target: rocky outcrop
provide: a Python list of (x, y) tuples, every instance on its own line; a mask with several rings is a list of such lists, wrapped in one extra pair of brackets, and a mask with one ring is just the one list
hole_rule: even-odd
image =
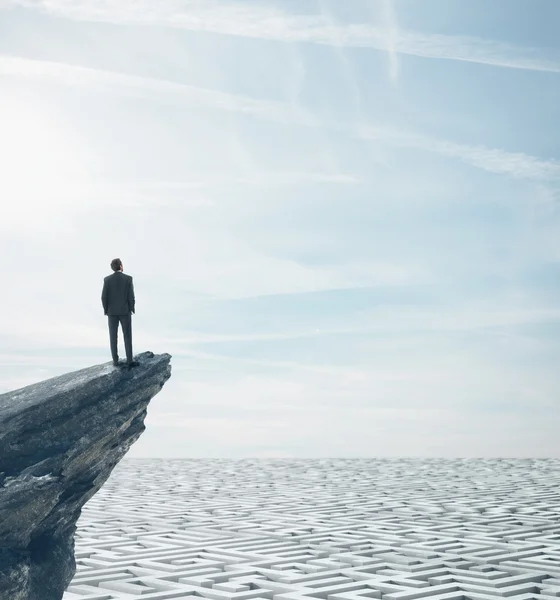
[(74, 538), (76, 523), (83, 506), (102, 486), (116, 465), (143, 432), (147, 406), (171, 375), (170, 355), (147, 352), (136, 357), (140, 364), (132, 369), (116, 367), (108, 363), (65, 374), (0, 396), (0, 600), (60, 600), (75, 573)]

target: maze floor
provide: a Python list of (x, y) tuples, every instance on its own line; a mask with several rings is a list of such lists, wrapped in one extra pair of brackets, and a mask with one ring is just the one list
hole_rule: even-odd
[(351, 600), (374, 599), (401, 600), (494, 600), (499, 597), (523, 600), (560, 597), (560, 460), (327, 459), (319, 460), (124, 460), (119, 464), (102, 490), (88, 502), (79, 521), (76, 548), (78, 570), (63, 600), (156, 600), (202, 598), (213, 600)]

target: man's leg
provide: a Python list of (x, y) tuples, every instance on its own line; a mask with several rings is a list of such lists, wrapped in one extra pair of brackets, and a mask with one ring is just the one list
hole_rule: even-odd
[(108, 318), (110, 345), (113, 362), (116, 363), (118, 362), (118, 333), (119, 317), (117, 316), (109, 315)]
[(133, 362), (132, 343), (131, 318), (131, 314), (120, 316), (120, 321), (123, 333), (126, 355), (128, 365)]

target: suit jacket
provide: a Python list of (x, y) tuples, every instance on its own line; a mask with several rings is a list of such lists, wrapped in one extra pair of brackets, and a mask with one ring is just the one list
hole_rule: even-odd
[(112, 274), (104, 278), (104, 283), (101, 298), (105, 315), (127, 315), (135, 312), (135, 299), (133, 281), (132, 277), (120, 271), (117, 271)]

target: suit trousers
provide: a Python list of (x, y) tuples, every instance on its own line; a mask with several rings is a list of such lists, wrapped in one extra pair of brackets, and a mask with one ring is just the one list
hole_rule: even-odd
[(127, 362), (131, 363), (133, 359), (132, 346), (132, 336), (131, 315), (130, 313), (126, 315), (109, 315), (108, 318), (110, 345), (112, 357), (114, 362), (118, 362), (118, 327), (120, 322), (123, 335)]

